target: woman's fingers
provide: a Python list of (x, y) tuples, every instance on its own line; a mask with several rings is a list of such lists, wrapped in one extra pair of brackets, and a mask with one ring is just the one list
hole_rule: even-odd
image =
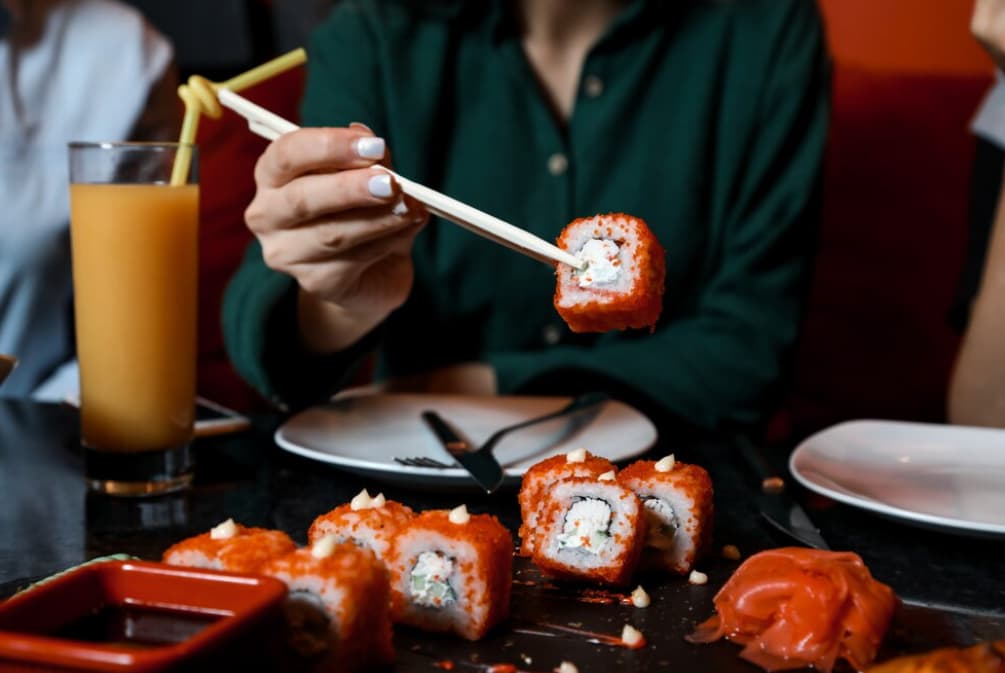
[(386, 142), (361, 125), (345, 128), (304, 128), (283, 135), (269, 145), (256, 164), (255, 179), (259, 187), (272, 188), (280, 187), (297, 177), (314, 172), (363, 168), (382, 161), (386, 154)]
[[(358, 209), (288, 228), (282, 228), (260, 236), (267, 265), (274, 269), (282, 271), (294, 266), (331, 260), (340, 257), (353, 265), (359, 262), (357, 249), (373, 242), (403, 238), (403, 234), (417, 225), (424, 224), (427, 218), (425, 211), (408, 209), (398, 211), (386, 205), (380, 208)], [(407, 250), (411, 240), (404, 237)]]
[[(353, 309), (357, 303), (365, 304), (371, 301), (399, 304), (405, 296), (387, 296), (402, 291), (406, 294), (411, 281), (410, 249), (413, 240), (423, 223), (409, 225), (399, 236), (382, 238), (365, 243), (343, 254), (325, 261), (299, 262), (288, 266), (287, 271), (297, 279), (300, 286), (307, 292)], [(407, 277), (402, 276), (401, 268), (408, 268)], [(383, 281), (375, 285), (373, 281), (379, 278)]]
[(322, 174), (302, 176), (279, 188), (260, 190), (246, 212), (246, 222), (255, 233), (264, 233), (273, 230), (295, 227), (328, 215), (358, 209), (396, 203), (400, 200), (400, 188), (390, 175), (379, 169), (358, 169)]

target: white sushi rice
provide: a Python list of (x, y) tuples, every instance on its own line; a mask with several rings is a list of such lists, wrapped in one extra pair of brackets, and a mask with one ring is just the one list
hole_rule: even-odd
[[(390, 542), (386, 535), (382, 534), (382, 528), (376, 525), (382, 523), (379, 519), (366, 517), (365, 511), (351, 512), (344, 515), (340, 525), (326, 520), (318, 522), (317, 536), (324, 536), (333, 535), (339, 543), (348, 542), (364, 549), (372, 550), (379, 559), (384, 560), (389, 550)], [(355, 533), (351, 535), (346, 530), (351, 530)]]
[[(634, 536), (633, 522), (638, 518), (640, 505), (638, 498), (615, 482), (599, 481), (588, 483), (577, 483), (571, 480), (561, 480), (551, 490), (551, 499), (561, 504), (549, 511), (549, 519), (541, 522), (546, 531), (541, 540), (543, 547), (540, 552), (565, 564), (588, 570), (610, 566), (613, 560), (619, 557), (625, 550), (613, 543), (614, 539), (629, 540)], [(595, 546), (578, 545), (568, 533), (567, 524), (570, 520), (574, 521), (581, 515), (579, 527), (589, 540), (592, 532), (594, 541), (601, 541), (595, 534), (603, 531), (603, 543)]]
[[(470, 624), (482, 624), (488, 619), (489, 601), (485, 600), (467, 601), (466, 597), (471, 596), (484, 598), (488, 592), (484, 579), (463, 573), (459, 568), (477, 566), (477, 552), (469, 543), (447, 537), (434, 531), (424, 530), (405, 531), (399, 533), (392, 562), (395, 566), (394, 576), (399, 583), (396, 590), (409, 599), (404, 611), (413, 617), (413, 621), (420, 621), (430, 630), (466, 632)], [(442, 574), (442, 566), (432, 559), (437, 556), (450, 561), (451, 569), (445, 582), (455, 600), (444, 601), (439, 606), (415, 599), (412, 588), (415, 570), (427, 572), (427, 577), (430, 569), (436, 569), (438, 574)]]
[(653, 548), (671, 565), (684, 567), (689, 565), (686, 559), (691, 558), (702, 531), (699, 527), (700, 523), (691, 514), (695, 503), (683, 489), (679, 490), (669, 484), (661, 482), (644, 483), (639, 480), (632, 480), (626, 483), (643, 501), (649, 527), (647, 535), (647, 547)]
[(588, 262), (583, 272), (559, 264), (562, 287), (560, 306), (569, 307), (591, 301), (604, 301), (606, 297), (614, 300), (617, 295), (631, 292), (641, 271), (635, 258), (639, 244), (634, 231), (628, 227), (624, 217), (605, 215), (595, 217), (575, 225), (574, 229), (567, 231), (566, 250)]

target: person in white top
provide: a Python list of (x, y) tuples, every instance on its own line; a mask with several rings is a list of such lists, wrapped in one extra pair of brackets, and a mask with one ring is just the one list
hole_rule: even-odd
[(60, 399), (77, 388), (73, 340), (71, 261), (68, 227), (68, 141), (176, 140), (180, 108), (174, 92), (176, 82), (171, 45), (133, 9), (110, 0), (0, 0), (0, 352), (16, 356), (21, 362), (0, 388), (0, 396), (31, 396), (44, 399)]

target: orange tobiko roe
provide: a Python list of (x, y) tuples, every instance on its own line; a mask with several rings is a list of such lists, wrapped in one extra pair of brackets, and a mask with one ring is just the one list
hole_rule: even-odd
[(578, 285), (574, 268), (559, 263), (556, 273), (557, 280), (554, 302), (555, 309), (573, 332), (601, 332), (648, 327), (653, 331), (661, 313), (665, 286), (665, 250), (643, 219), (621, 213), (610, 213), (575, 220), (566, 226), (557, 239), (557, 246), (572, 253), (573, 243), (584, 230), (589, 231), (592, 238), (603, 238), (615, 241), (634, 261), (638, 270), (631, 287), (624, 291), (590, 287), (588, 301), (572, 301), (567, 297)]
[(714, 599), (717, 614), (699, 626), (687, 639), (696, 643), (708, 643), (724, 637), (745, 647), (740, 656), (768, 671), (813, 667), (824, 673), (830, 673), (838, 659), (845, 659), (856, 671), (863, 671), (873, 660), (888, 628), (898, 601), (890, 587), (874, 579), (860, 557), (853, 553), (790, 547), (765, 551), (752, 556), (739, 567)]
[(566, 454), (557, 455), (534, 464), (524, 474), (518, 496), (521, 513), (521, 522), (519, 533), (521, 540), (520, 555), (528, 557), (532, 555), (540, 534), (538, 521), (547, 504), (547, 491), (560, 479), (575, 477), (598, 477), (607, 471), (616, 471), (616, 466), (608, 460), (587, 452), (583, 462), (569, 462)]

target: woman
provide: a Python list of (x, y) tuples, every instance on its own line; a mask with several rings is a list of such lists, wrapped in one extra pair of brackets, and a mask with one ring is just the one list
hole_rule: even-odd
[(971, 238), (958, 301), (957, 322), (966, 328), (949, 387), (948, 402), (948, 418), (952, 423), (1005, 427), (1005, 287), (1005, 210), (1002, 206), (1002, 149), (1005, 145), (1005, 87), (1000, 72), (1005, 66), (1005, 0), (976, 0), (971, 23), (972, 33), (1000, 68), (996, 84), (975, 119), (974, 130), (980, 140), (975, 160), (972, 189)]
[[(345, 0), (317, 31), (310, 47), (303, 119), (308, 128), (283, 136), (269, 147), (256, 165), (257, 193), (245, 216), (257, 238), (228, 291), (223, 323), (233, 361), (250, 382), (278, 401), (293, 406), (318, 401), (339, 387), (363, 355), (376, 348), (380, 377), (405, 378), (421, 389), (476, 393), (561, 392), (601, 386), (645, 400), (681, 419), (706, 427), (755, 423), (770, 409), (799, 320), (827, 116), (826, 62), (817, 8), (807, 0), (748, 0), (740, 2), (661, 2), (657, 0), (504, 0), (421, 3), (402, 0)], [(552, 311), (553, 271), (534, 262), (427, 215), (372, 164), (392, 161), (400, 172), (551, 240), (572, 218), (618, 210), (645, 218), (667, 250), (668, 278), (664, 314), (654, 333), (572, 334)]]
[(68, 223), (68, 175), (67, 142), (75, 140), (110, 141), (131, 139), (169, 140), (177, 137), (177, 108), (171, 46), (134, 10), (107, 0), (1, 0), (0, 5), (0, 303), (0, 352), (16, 356), (20, 363), (0, 389), (0, 395), (59, 399), (77, 388), (73, 334), (71, 265)]

